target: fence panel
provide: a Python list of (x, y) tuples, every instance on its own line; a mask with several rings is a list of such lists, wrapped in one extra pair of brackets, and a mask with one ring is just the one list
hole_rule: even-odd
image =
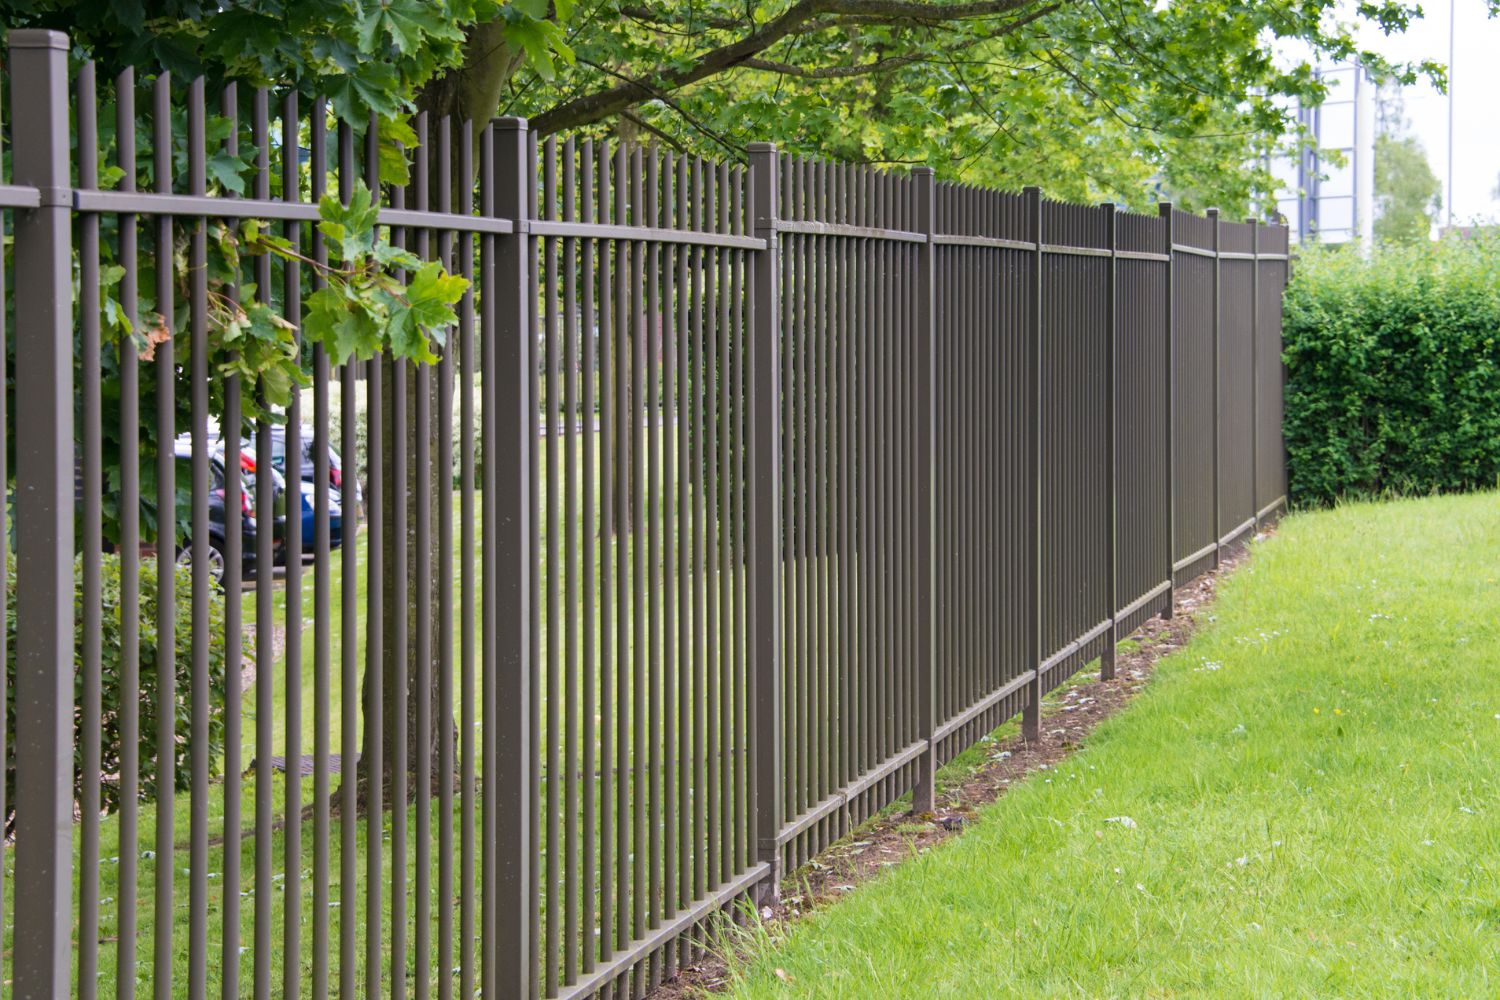
[(1282, 321), (1282, 295), (1289, 277), (1288, 244), (1289, 235), (1286, 227), (1262, 227), (1256, 233), (1258, 255), (1255, 291), (1254, 361), (1256, 386), (1255, 399), (1255, 506), (1257, 518), (1263, 520), (1275, 509), (1286, 505), (1286, 479), (1285, 452), (1282, 432), (1284, 369), (1282, 361), (1281, 325)]
[(1042, 328), (1041, 355), (1042, 583), (1041, 686), (1044, 693), (1072, 673), (1071, 667), (1095, 658), (1101, 650), (1109, 629), (1108, 584), (1111, 473), (1108, 452), (1110, 378), (1109, 230), (1104, 209), (1042, 201)]
[(1220, 290), (1218, 308), (1219, 340), (1218, 363), (1218, 531), (1220, 545), (1232, 544), (1254, 528), (1256, 508), (1254, 501), (1254, 454), (1256, 430), (1254, 409), (1255, 375), (1254, 331), (1256, 304), (1255, 224), (1220, 222)]
[(1174, 403), (1173, 452), (1175, 530), (1174, 541), (1174, 576), (1176, 583), (1193, 577), (1214, 563), (1216, 554), (1217, 448), (1216, 385), (1218, 262), (1214, 254), (1216, 218), (1202, 219), (1174, 209), (1172, 216), (1174, 235), (1172, 291), (1173, 295), (1173, 345), (1172, 398)]
[(912, 180), (783, 156), (780, 165), (782, 459), (784, 562), (785, 824), (779, 836), (788, 868), (794, 868), (909, 787), (916, 744), (917, 595), (914, 556), (917, 539), (916, 435), (920, 432), (914, 379), (918, 335), (916, 207)]
[(1028, 203), (1023, 196), (945, 183), (938, 188), (936, 228), (937, 251), (938, 495), (937, 589), (938, 760), (943, 763), (1019, 710), (1023, 701), (1027, 658), (1028, 531), (1030, 522), (1027, 431), (1033, 401), (1027, 375), (1035, 252), (1023, 247), (1030, 231)]
[[(15, 653), (15, 731), (3, 740), (16, 872), (0, 896), (14, 908), (13, 995), (40, 995), (638, 997), (703, 953), (702, 926), (911, 791), (918, 813), (933, 808), (933, 771), (1019, 711), (1034, 734), (1042, 694), (1126, 636), (1171, 603), (1170, 586), (1215, 563), (1220, 545), (1284, 505), (1279, 299), (1288, 271), (1286, 229), (1220, 223), (1164, 208), (1155, 218), (937, 182), (925, 167), (903, 177), (751, 148), (749, 168), (583, 139), (533, 136), (519, 119), (474, 123), (416, 115), (408, 132), (289, 93), (81, 69), (70, 90), (62, 35), (13, 33), (8, 74), (14, 174), (0, 201), (15, 222), (15, 329), (14, 447), (16, 511)], [(401, 357), (351, 326), (326, 340), (318, 316), (354, 272), (384, 290)], [(467, 279), (450, 322), (400, 325), (437, 266)], [(322, 217), (358, 210), (367, 193), (378, 225)]]
[(1169, 267), (1166, 218), (1121, 212), (1118, 216), (1117, 342), (1116, 359), (1116, 497), (1117, 539), (1116, 634), (1126, 636), (1170, 601), (1170, 576), (1168, 442), (1168, 344), (1166, 323)]

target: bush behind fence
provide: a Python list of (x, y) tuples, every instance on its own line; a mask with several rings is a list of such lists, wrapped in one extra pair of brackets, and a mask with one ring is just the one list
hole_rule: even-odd
[[(930, 810), (936, 768), (1018, 711), (1035, 734), (1043, 695), (1094, 658), (1111, 675), (1115, 644), (1285, 504), (1281, 438), (1280, 297), (1287, 273), (1286, 229), (1162, 211), (1149, 216), (989, 190), (787, 157), (755, 144), (745, 164), (720, 164), (592, 141), (533, 137), (518, 119), (475, 125), (417, 118), (409, 184), (380, 184), (381, 137), (289, 95), (229, 91), (211, 116), (201, 82), (67, 80), (66, 40), (46, 31), (10, 36), (12, 171), (0, 199), (14, 220), (15, 622), (14, 844), (12, 969), (15, 995), (334, 995), (637, 996), (702, 951), (702, 923), (744, 897), (773, 894), (781, 877), (903, 794)], [(250, 218), (277, 228), (294, 254), (235, 263), (211, 287), (278, 313), (299, 335), (327, 248), (315, 199), (359, 178), (381, 191), (380, 223), (395, 245), (471, 280), (433, 366), (388, 357), (338, 364), (322, 342), (300, 348), (308, 376), (280, 408), (259, 406), (268, 388), (206, 367), (213, 327), (206, 235)], [(171, 334), (148, 359), (109, 326), (114, 304), (141, 329), (143, 273)], [(256, 149), (243, 199), (205, 170), (212, 155)], [(278, 528), (270, 420), (286, 420), (286, 516)], [(105, 510), (120, 510), (118, 592), (103, 568)], [(133, 627), (153, 577), (158, 600), (153, 656)], [(188, 534), (142, 556), (143, 518)], [(120, 776), (106, 775), (99, 747), (119, 727)], [(142, 756), (141, 725), (186, 753)], [(305, 489), (297, 484), (302, 423), (315, 441)], [(113, 780), (123, 780), (118, 816), (91, 807)], [(180, 462), (188, 471), (184, 496), (155, 499)], [(243, 664), (254, 686), (225, 682), (220, 664)], [(367, 520), (339, 498), (362, 483)], [(99, 129), (98, 109), (113, 106), (123, 128)], [(142, 768), (154, 772), (155, 802), (140, 797)], [(349, 461), (338, 485), (326, 441)]]
[(1476, 238), (1376, 248), (1369, 260), (1351, 251), (1310, 248), (1302, 256), (1287, 295), (1286, 346), (1289, 412), (1286, 430), (1291, 503), (1322, 506), (1342, 498), (1362, 498), (1492, 488), (1500, 481), (1500, 253), (1493, 235)]

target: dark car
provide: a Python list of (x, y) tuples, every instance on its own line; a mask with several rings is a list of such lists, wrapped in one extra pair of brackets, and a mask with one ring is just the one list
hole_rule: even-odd
[[(228, 523), (226, 473), (220, 453), (209, 458), (208, 530), (209, 576), (217, 584), (221, 584), (226, 574), (227, 564), (225, 553)], [(242, 550), (241, 570), (246, 578), (255, 576), (257, 558), (257, 538), (261, 523), (256, 514), (256, 476), (251, 472), (241, 470), (240, 509), (239, 513)], [(279, 497), (274, 504), (273, 539), (285, 535), (284, 499)], [(180, 439), (176, 442), (175, 453), (177, 461), (186, 465), (192, 461), (191, 443)], [(190, 541), (178, 551), (177, 560), (184, 565), (190, 565), (192, 556), (192, 546)], [(284, 489), (278, 488), (278, 494), (284, 494)]]

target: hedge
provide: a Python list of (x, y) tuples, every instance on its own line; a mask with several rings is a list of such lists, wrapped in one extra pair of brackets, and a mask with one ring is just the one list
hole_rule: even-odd
[[(115, 813), (121, 806), (121, 786), (123, 681), (120, 560), (108, 552), (101, 557), (101, 628), (100, 808), (104, 813)], [(141, 801), (154, 800), (157, 794), (157, 710), (159, 685), (156, 612), (157, 582), (155, 558), (141, 559), (139, 603), (138, 784)], [(179, 791), (189, 790), (193, 748), (191, 739), (192, 683), (192, 576), (188, 566), (175, 567), (176, 604), (173, 663), (175, 678), (174, 787)], [(224, 707), (227, 701), (223, 601), (217, 594), (209, 603), (208, 656), (208, 729), (206, 733), (211, 777), (220, 774), (224, 748)], [(11, 834), (15, 812), (16, 652), (15, 572), (13, 560), (7, 576), (7, 686), (7, 727), (5, 832)], [(82, 714), (84, 676), (81, 668), (74, 671), (75, 688), (73, 785), (75, 801), (81, 800), (83, 755)], [(82, 664), (84, 639), (80, 559), (75, 561), (75, 667)]]
[(1308, 248), (1296, 259), (1284, 312), (1284, 357), (1287, 369), (1285, 422), (1289, 499), (1296, 506), (1322, 506), (1340, 499), (1459, 491), (1494, 486), (1500, 473), (1500, 238), (1490, 237), (1380, 248), (1367, 261), (1350, 248)]

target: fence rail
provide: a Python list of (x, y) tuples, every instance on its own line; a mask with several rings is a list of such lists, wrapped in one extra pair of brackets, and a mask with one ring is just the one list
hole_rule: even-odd
[[(1286, 227), (1073, 205), (1008, 193), (791, 157), (756, 143), (743, 166), (529, 132), (524, 121), (415, 120), (408, 184), (381, 183), (392, 148), (376, 121), (338, 121), (327, 102), (231, 86), (212, 103), (201, 81), (69, 75), (65, 37), (22, 30), (9, 36), (11, 172), (0, 193), (15, 239), (9, 260), (13, 430), (14, 628), (4, 811), (15, 832), (0, 883), (12, 996), (639, 996), (702, 951), (704, 922), (747, 897), (763, 900), (791, 870), (905, 794), (930, 810), (936, 769), (1010, 717), (1035, 735), (1042, 696), (1096, 657), (1112, 676), (1115, 645), (1286, 502), (1281, 436), (1280, 298), (1289, 266)], [(325, 191), (348, 200), (361, 182), (379, 194), (379, 225), (394, 243), (471, 281), (433, 366), (387, 357), (338, 364), (323, 343), (301, 343), (304, 303), (324, 285), (330, 237), (315, 225)], [(307, 379), (273, 408), (274, 385), (242, 378), (220, 307), (268, 306), (293, 328)], [(225, 256), (244, 219), (279, 233), (302, 259)]]

